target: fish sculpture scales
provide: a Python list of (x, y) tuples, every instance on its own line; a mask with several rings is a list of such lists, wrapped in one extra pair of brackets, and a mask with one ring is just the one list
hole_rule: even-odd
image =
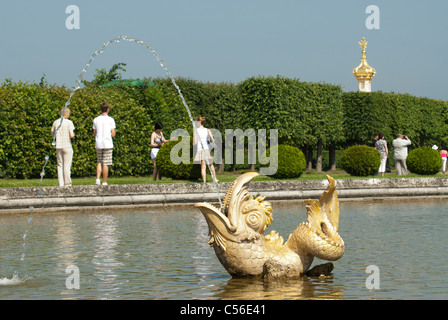
[(317, 203), (311, 199), (306, 200), (307, 220), (299, 224), (285, 243), (282, 237), (275, 230), (265, 236), (264, 232), (273, 220), (271, 204), (262, 197), (254, 198), (248, 191), (249, 182), (259, 174), (255, 172), (248, 172), (238, 177), (231, 185), (226, 193), (221, 210), (206, 202), (196, 203), (195, 207), (199, 208), (208, 223), (210, 239), (209, 243), (214, 249), (219, 260), (229, 274), (235, 277), (261, 277), (265, 278), (298, 277), (309, 269), (314, 257), (326, 260), (334, 261), (342, 257), (344, 250), (344, 241), (337, 232), (339, 223), (339, 204), (334, 179), (327, 175), (329, 184)]

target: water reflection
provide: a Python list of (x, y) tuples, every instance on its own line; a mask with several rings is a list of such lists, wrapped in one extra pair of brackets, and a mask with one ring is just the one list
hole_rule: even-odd
[(306, 277), (302, 277), (298, 279), (287, 279), (279, 281), (265, 281), (261, 279), (246, 279), (234, 278), (230, 279), (222, 289), (215, 297), (216, 299), (233, 300), (286, 300), (309, 299), (344, 299), (344, 286), (332, 286), (332, 279), (313, 279)]
[(56, 258), (56, 263), (57, 269), (65, 269), (67, 266), (76, 264), (76, 260), (80, 255), (79, 251), (77, 247), (77, 243), (79, 243), (77, 227), (73, 219), (68, 216), (63, 216), (53, 222), (56, 230), (54, 235), (55, 241), (55, 247), (54, 247)]
[(120, 284), (117, 280), (120, 276), (119, 269), (124, 264), (116, 259), (118, 254), (116, 248), (119, 243), (119, 233), (117, 220), (113, 215), (99, 214), (100, 215), (93, 216), (91, 220), (94, 226), (95, 233), (94, 240), (95, 253), (92, 259), (92, 262), (95, 268), (94, 275), (101, 281), (100, 285), (103, 289), (103, 293), (99, 298), (108, 298), (115, 299), (120, 297), (115, 293), (118, 291)]
[(195, 242), (201, 247), (195, 252), (193, 252), (192, 259), (194, 266), (195, 270), (195, 274), (199, 276), (200, 281), (205, 281), (208, 276), (213, 273), (212, 265), (211, 260), (215, 258), (209, 254), (206, 254), (210, 248), (208, 244), (209, 239), (208, 230), (208, 226), (206, 220), (202, 218), (201, 214), (195, 214), (193, 219), (194, 231), (194, 236)]
[[(77, 244), (79, 243), (77, 228), (75, 222), (70, 216), (64, 215), (54, 221), (55, 230), (54, 237), (54, 256), (53, 260), (55, 261), (54, 276), (58, 278), (57, 282), (63, 283), (64, 279), (66, 276), (65, 271), (68, 266), (76, 265), (80, 254)], [(59, 293), (63, 296), (69, 296), (71, 292), (62, 286), (61, 287), (63, 290)]]
[[(0, 215), (0, 279), (12, 280), (14, 271), (19, 271), (21, 281), (24, 275), (32, 275), (14, 285), (0, 286), (0, 299), (237, 299), (241, 300), (272, 299), (440, 299), (448, 299), (448, 279), (442, 276), (448, 272), (446, 257), (448, 249), (448, 216), (445, 209), (448, 201), (397, 203), (341, 203), (340, 233), (346, 244), (345, 256), (334, 263), (333, 279), (303, 278), (292, 280), (264, 282), (258, 279), (232, 279), (219, 262), (213, 250), (207, 243), (209, 239), (207, 222), (195, 208), (160, 208), (149, 211), (123, 211), (33, 214), (33, 228), (28, 239), (29, 250), (25, 260), (21, 264), (20, 257), (23, 231), (26, 221), (23, 215)], [(285, 239), (300, 221), (306, 218), (303, 204), (274, 204), (274, 221), (269, 229), (276, 229)], [(79, 290), (69, 290), (65, 287), (66, 267), (73, 264), (79, 267), (81, 279)], [(368, 275), (365, 271), (370, 264), (380, 268), (380, 290), (368, 290), (364, 284)], [(315, 259), (313, 266), (325, 262)]]

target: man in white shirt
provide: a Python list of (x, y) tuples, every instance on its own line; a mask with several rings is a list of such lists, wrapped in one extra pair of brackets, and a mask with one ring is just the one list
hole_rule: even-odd
[(404, 140), (402, 134), (397, 134), (397, 139), (393, 140), (392, 144), (394, 148), (394, 156), (395, 166), (397, 170), (397, 175), (406, 175), (408, 174), (407, 170), (406, 161), (408, 153), (407, 145), (411, 145), (411, 142), (407, 136), (404, 136)]
[(112, 164), (113, 139), (115, 136), (115, 128), (116, 128), (114, 119), (108, 115), (110, 108), (108, 103), (105, 102), (101, 104), (101, 110), (102, 114), (94, 119), (93, 123), (93, 127), (95, 139), (95, 146), (97, 154), (97, 169), (96, 184), (99, 185), (101, 184), (100, 178), (102, 174), (103, 180), (103, 185), (107, 185), (108, 169)]

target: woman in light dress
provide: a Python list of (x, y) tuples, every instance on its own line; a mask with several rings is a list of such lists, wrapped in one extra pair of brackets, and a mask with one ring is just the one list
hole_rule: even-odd
[(196, 126), (197, 128), (194, 132), (194, 145), (196, 146), (197, 150), (196, 154), (194, 158), (194, 162), (197, 163), (200, 161), (201, 167), (201, 175), (204, 183), (206, 183), (206, 158), (207, 158), (212, 173), (212, 177), (216, 182), (220, 181), (216, 178), (215, 170), (212, 161), (213, 159), (210, 152), (208, 141), (214, 142), (214, 138), (210, 130), (204, 127), (205, 121), (205, 117), (198, 117), (196, 120)]

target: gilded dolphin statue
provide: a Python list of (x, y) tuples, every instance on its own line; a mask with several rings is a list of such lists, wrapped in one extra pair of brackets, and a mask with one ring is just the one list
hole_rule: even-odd
[(282, 277), (298, 277), (309, 269), (314, 257), (327, 260), (334, 261), (342, 257), (344, 250), (344, 241), (337, 232), (339, 223), (339, 204), (334, 179), (327, 175), (329, 185), (318, 201), (306, 200), (307, 220), (299, 224), (285, 243), (282, 237), (275, 230), (264, 236), (265, 231), (273, 219), (271, 204), (260, 197), (254, 198), (248, 191), (249, 182), (259, 174), (255, 172), (248, 172), (237, 178), (230, 186), (224, 198), (222, 208), (218, 209), (211, 204), (203, 202), (194, 204), (203, 214), (208, 224), (210, 238), (209, 243), (214, 249), (219, 260), (226, 270), (234, 277), (258, 276), (275, 278)]

